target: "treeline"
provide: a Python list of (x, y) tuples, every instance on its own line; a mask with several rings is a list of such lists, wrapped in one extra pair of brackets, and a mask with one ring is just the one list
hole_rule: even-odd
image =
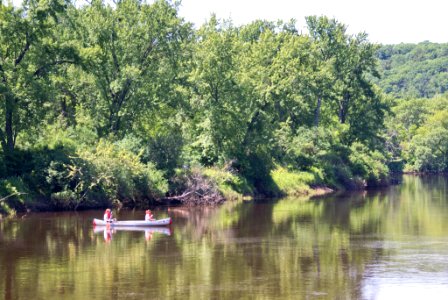
[(442, 94), (448, 91), (448, 44), (441, 44), (426, 42), (416, 44), (383, 45), (378, 51), (377, 55), (380, 61), (380, 67), (381, 79), (374, 80), (383, 90), (386, 93), (396, 98), (430, 98), (438, 94)]
[(448, 94), (436, 96), (430, 99), (423, 98), (399, 100), (393, 109), (394, 115), (387, 121), (388, 131), (388, 143), (390, 152), (395, 158), (402, 159), (405, 163), (405, 171), (410, 172), (435, 172), (439, 173), (448, 171)]
[(387, 127), (386, 143), (389, 152), (397, 161), (402, 160), (404, 164), (404, 170), (408, 172), (448, 172), (448, 125), (447, 121), (448, 113), (448, 44), (439, 44), (427, 42), (416, 44), (383, 45), (376, 53), (380, 60), (380, 70), (381, 78), (374, 79), (386, 94), (390, 95), (395, 99), (392, 110), (386, 121)]
[(329, 186), (333, 188), (356, 188), (386, 183), (389, 171), (388, 163), (392, 158), (386, 150), (384, 120), (389, 111), (390, 104), (370, 79), (377, 76), (377, 46), (369, 42), (366, 34), (348, 35), (344, 24), (325, 17), (306, 17), (309, 34), (298, 33), (294, 22), (276, 22), (258, 21), (239, 27), (213, 17), (198, 29), (178, 16), (178, 5), (165, 1), (146, 2), (134, 0), (117, 1), (113, 4), (95, 0), (82, 6), (60, 0), (36, 1), (23, 1), (21, 8), (0, 3), (0, 137), (1, 147), (0, 176), (1, 206), (3, 211), (23, 210), (28, 208), (59, 209), (112, 205), (147, 205), (164, 198), (192, 201), (211, 199), (213, 195), (230, 196), (261, 194), (271, 196), (305, 191), (311, 186)]

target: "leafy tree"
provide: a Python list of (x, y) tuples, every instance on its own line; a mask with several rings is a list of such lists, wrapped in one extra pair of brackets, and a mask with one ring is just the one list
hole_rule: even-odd
[(80, 14), (80, 23), (85, 34), (85, 46), (82, 50), (86, 72), (93, 75), (96, 93), (91, 96), (89, 104), (92, 108), (92, 114), (98, 118), (98, 128), (101, 135), (114, 134), (122, 135), (132, 129), (135, 121), (140, 119), (148, 110), (155, 110), (163, 103), (168, 103), (177, 99), (177, 91), (174, 86), (183, 80), (179, 69), (183, 62), (182, 43), (190, 36), (190, 25), (183, 22), (177, 15), (177, 7), (163, 0), (149, 4), (136, 0), (118, 1), (114, 7), (101, 1), (93, 1), (91, 5), (84, 7)]
[(419, 171), (444, 171), (448, 170), (448, 110), (435, 112), (435, 114), (428, 118), (427, 122), (417, 130), (417, 134), (411, 139), (410, 148), (411, 157), (410, 162), (413, 167), (414, 168)]
[(236, 156), (238, 148), (242, 141), (246, 127), (244, 123), (245, 101), (242, 94), (242, 89), (237, 81), (238, 63), (237, 65), (238, 44), (235, 38), (235, 32), (229, 24), (218, 25), (218, 20), (212, 16), (212, 19), (197, 31), (198, 38), (193, 57), (193, 70), (189, 79), (192, 87), (192, 106), (195, 112), (193, 123), (194, 141), (191, 146), (199, 156), (200, 161), (206, 165), (210, 165), (219, 161), (223, 162)]
[(370, 142), (375, 139), (381, 129), (385, 115), (388, 109), (388, 105), (381, 96), (381, 91), (374, 88), (370, 78), (379, 76), (376, 67), (376, 55), (377, 46), (369, 42), (367, 34), (363, 33), (351, 36), (346, 33), (346, 26), (333, 19), (325, 17), (307, 17), (307, 22), (311, 37), (318, 46), (319, 59), (330, 65), (329, 67), (324, 64), (319, 68), (328, 71), (322, 73), (318, 81), (320, 89), (313, 89), (316, 95), (315, 124), (318, 124), (320, 110), (322, 98), (326, 98), (324, 105), (328, 106), (337, 116), (340, 124), (350, 124), (345, 143), (349, 144), (357, 140), (364, 142)]
[(401, 156), (407, 163), (408, 170), (413, 171), (424, 171), (435, 172), (446, 171), (448, 167), (446, 159), (447, 136), (447, 123), (445, 119), (448, 111), (448, 98), (445, 96), (440, 96), (430, 99), (418, 99), (402, 100), (393, 108), (394, 116), (388, 120), (387, 124), (389, 136), (396, 135), (395, 148), (399, 147)]
[(41, 1), (24, 1), (21, 8), (17, 8), (11, 5), (0, 4), (0, 87), (2, 103), (0, 107), (1, 117), (0, 140), (4, 154), (9, 156), (13, 155), (18, 135), (23, 131), (31, 128), (39, 123), (50, 96), (47, 89), (49, 85), (48, 80), (48, 74), (53, 73), (63, 64), (74, 64), (77, 59), (77, 53), (70, 44), (61, 44), (58, 37), (55, 33), (54, 27), (64, 19), (67, 3), (59, 0)]
[(335, 20), (324, 17), (308, 16), (306, 20), (310, 36), (316, 48), (314, 54), (316, 58), (313, 64), (314, 66), (312, 73), (319, 76), (310, 80), (310, 88), (312, 95), (316, 98), (316, 102), (314, 116), (314, 124), (317, 128), (319, 124), (323, 98), (328, 101), (335, 97), (333, 85), (336, 79), (334, 76), (337, 75), (336, 64), (336, 58), (343, 48), (345, 41), (345, 33), (346, 29), (344, 25)]

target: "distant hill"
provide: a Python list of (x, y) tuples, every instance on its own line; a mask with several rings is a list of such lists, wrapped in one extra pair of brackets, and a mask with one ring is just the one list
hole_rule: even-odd
[(380, 69), (381, 79), (376, 82), (386, 93), (399, 98), (413, 97), (414, 98), (429, 98), (437, 94), (441, 94), (448, 91), (448, 44), (439, 44), (427, 42), (416, 44), (409, 44), (387, 45), (381, 47), (378, 51), (378, 57), (380, 60)]

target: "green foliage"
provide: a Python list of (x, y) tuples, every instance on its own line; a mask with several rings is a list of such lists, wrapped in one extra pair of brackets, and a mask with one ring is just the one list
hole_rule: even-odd
[(206, 168), (203, 172), (204, 175), (209, 178), (216, 182), (219, 190), (226, 199), (235, 199), (253, 195), (253, 189), (245, 178), (237, 174), (236, 175), (234, 170), (226, 170), (215, 168)]
[(159, 171), (150, 163), (145, 164), (141, 163), (139, 155), (117, 147), (105, 141), (100, 141), (93, 151), (81, 151), (78, 153), (79, 157), (74, 160), (74, 164), (70, 166), (69, 178), (77, 181), (77, 188), (82, 195), (88, 200), (95, 200), (120, 201), (132, 206), (149, 204), (147, 202), (163, 196), (168, 189), (167, 183), (163, 176), (163, 173)]
[(32, 197), (31, 192), (23, 181), (21, 177), (11, 177), (0, 180), (0, 213), (9, 214), (14, 214), (17, 212), (23, 211), (32, 204)]
[(308, 194), (310, 191), (310, 186), (315, 185), (319, 181), (316, 179), (316, 175), (310, 172), (304, 172), (290, 171), (285, 168), (278, 167), (271, 172), (272, 179), (275, 184), (282, 195), (299, 195)]
[(448, 44), (438, 44), (427, 42), (416, 44), (409, 44), (387, 45), (383, 46), (378, 50), (377, 55), (380, 60), (382, 79), (378, 80), (378, 84), (386, 93), (398, 98), (430, 98), (437, 94), (442, 94), (448, 91)]
[(101, 136), (106, 136), (110, 134), (121, 136), (132, 129), (135, 122), (145, 117), (147, 111), (156, 110), (165, 104), (175, 103), (179, 97), (179, 91), (176, 87), (178, 83), (184, 76), (180, 67), (184, 65), (184, 59), (188, 53), (186, 43), (190, 35), (190, 26), (177, 16), (177, 6), (167, 1), (155, 1), (150, 4), (136, 0), (118, 1), (114, 8), (102, 1), (96, 1), (79, 9), (77, 17), (77, 25), (82, 32), (83, 46), (81, 50), (85, 72), (81, 73), (83, 77), (92, 78), (83, 82), (93, 94), (84, 94), (85, 86), (74, 92), (84, 95), (86, 101), (91, 108), (92, 117), (97, 118), (96, 125)]
[[(280, 155), (277, 159), (287, 165), (291, 169), (297, 169), (308, 170), (314, 166), (318, 166), (321, 158), (333, 151), (334, 146), (340, 143), (339, 136), (341, 134), (339, 130), (332, 131), (321, 127), (317, 128), (313, 128), (299, 127), (295, 133), (290, 130), (291, 129), (285, 123), (277, 132), (279, 151)], [(343, 131), (345, 127), (343, 125), (338, 128)]]
[[(60, 134), (50, 135), (55, 129), (49, 125), (49, 131), (41, 137), (33, 151), (15, 151), (17, 161), (27, 156), (26, 164), (22, 163), (16, 172), (20, 172), (21, 187), (25, 190), (38, 191), (33, 197), (42, 199), (40, 205), (47, 208), (60, 209), (73, 209), (111, 205), (112, 203), (121, 202), (129, 206), (135, 206), (146, 205), (155, 199), (163, 197), (168, 188), (167, 182), (162, 172), (157, 170), (151, 162), (145, 163), (141, 162), (141, 156), (142, 150), (137, 154), (132, 151), (128, 141), (121, 141), (115, 144), (105, 141), (101, 141), (92, 147), (76, 145), (77, 130), (71, 131), (59, 132)], [(25, 206), (15, 206), (19, 210), (23, 210)], [(80, 130), (83, 134), (86, 130)], [(5, 193), (10, 190), (6, 188)]]
[(314, 184), (320, 184), (324, 183), (333, 187), (354, 189), (366, 186), (375, 186), (384, 184), (388, 181), (389, 170), (387, 166), (387, 160), (383, 154), (376, 150), (370, 150), (368, 146), (359, 142), (355, 142), (350, 147), (344, 146), (342, 138), (346, 133), (346, 126), (342, 125), (331, 130), (323, 128), (299, 128), (295, 135), (285, 130), (278, 132), (279, 140), (279, 145), (282, 151), (283, 155), (279, 157), (279, 161), (286, 165), (291, 173), (295, 170), (303, 170), (315, 174)]
[[(180, 129), (177, 125), (171, 127), (166, 125), (159, 129), (155, 132), (150, 134), (146, 142), (142, 142), (145, 146), (145, 150), (142, 155), (142, 160), (145, 162), (153, 162), (158, 169), (165, 170), (168, 177), (174, 175), (175, 169), (181, 165), (182, 161), (182, 152), (184, 144), (184, 138)], [(135, 145), (140, 147), (141, 145)]]
[[(22, 7), (18, 8), (12, 5), (0, 3), (0, 88), (1, 94), (0, 117), (0, 140), (3, 152), (12, 157), (16, 143), (16, 139), (19, 133), (35, 126), (43, 121), (53, 91), (48, 81), (50, 74), (57, 74), (61, 65), (73, 64), (78, 61), (78, 55), (76, 50), (70, 43), (66, 43), (65, 36), (58, 36), (57, 31), (66, 24), (65, 3), (57, 0), (49, 1), (26, 1)], [(7, 168), (7, 173), (14, 174), (14, 169)]]
[(405, 170), (412, 172), (444, 172), (448, 170), (447, 152), (448, 150), (448, 125), (447, 121), (448, 113), (448, 97), (445, 95), (441, 96), (437, 96), (431, 99), (413, 99), (400, 101), (393, 110), (395, 114), (387, 123), (389, 135), (389, 140), (393, 134), (396, 136), (395, 147), (400, 149), (401, 155), (406, 163)]
[(351, 145), (351, 153), (349, 157), (352, 173), (355, 176), (365, 179), (368, 186), (376, 186), (386, 184), (388, 179), (389, 174), (389, 170), (387, 165), (387, 161), (384, 155), (378, 151), (371, 151), (364, 145), (360, 143), (355, 143)]
[(442, 111), (437, 111), (426, 120), (425, 124), (418, 129), (415, 136), (411, 139), (409, 152), (411, 158), (409, 162), (412, 166), (414, 170), (423, 171), (431, 171), (442, 172), (448, 170), (448, 110), (444, 110)]
[(238, 146), (243, 141), (246, 124), (240, 113), (245, 110), (246, 102), (242, 100), (242, 87), (236, 83), (238, 69), (237, 58), (238, 43), (235, 37), (235, 30), (227, 24), (219, 25), (217, 19), (213, 18), (197, 32), (198, 38), (192, 60), (193, 70), (189, 79), (194, 86), (191, 97), (191, 101), (195, 114), (193, 121), (194, 139), (191, 146), (193, 156), (197, 156), (203, 165), (212, 165), (218, 162), (223, 162), (234, 157), (238, 152)]
[[(389, 112), (390, 102), (372, 82), (377, 76), (376, 45), (369, 42), (366, 34), (348, 35), (346, 25), (327, 17), (307, 17), (308, 34), (299, 33), (295, 22), (278, 22), (258, 21), (238, 27), (213, 17), (198, 30), (178, 16), (179, 3), (162, 0), (152, 1), (126, 0), (113, 3), (96, 1), (80, 6), (58, 0), (25, 2), (21, 8), (0, 4), (0, 140), (2, 145), (0, 178), (18, 177), (29, 190), (35, 191), (41, 203), (59, 209), (102, 206), (120, 202), (128, 206), (145, 205), (165, 196), (168, 190), (183, 194), (186, 189), (202, 189), (208, 193), (206, 203), (214, 194), (219, 197), (261, 193), (267, 195), (280, 194), (280, 190), (293, 191), (314, 184), (327, 184), (338, 187), (358, 186), (365, 181), (370, 185), (385, 180), (387, 169), (384, 148), (393, 149), (395, 160), (403, 153), (410, 156), (412, 151), (402, 151), (399, 139), (406, 137), (410, 146), (411, 137), (424, 122), (431, 108), (419, 111), (412, 106), (406, 107), (416, 117), (407, 121), (417, 126), (409, 132), (400, 127), (395, 139), (383, 137), (384, 121)], [(407, 115), (396, 115), (404, 120)], [(197, 165), (194, 172), (188, 168)]]

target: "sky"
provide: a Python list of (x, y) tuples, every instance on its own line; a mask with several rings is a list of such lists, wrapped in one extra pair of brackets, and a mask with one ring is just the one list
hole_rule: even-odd
[(231, 19), (234, 25), (243, 25), (257, 19), (262, 19), (271, 21), (296, 19), (300, 31), (305, 27), (305, 16), (315, 15), (319, 16), (324, 15), (336, 19), (347, 26), (350, 34), (366, 32), (371, 42), (384, 44), (415, 43), (426, 41), (441, 43), (448, 43), (448, 0), (269, 0), (182, 0), (179, 15), (198, 26), (208, 19), (213, 12), (221, 19)]

